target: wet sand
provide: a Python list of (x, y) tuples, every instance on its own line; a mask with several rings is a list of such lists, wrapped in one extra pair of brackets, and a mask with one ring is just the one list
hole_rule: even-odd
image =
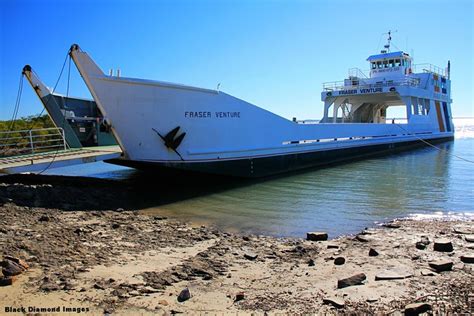
[[(410, 303), (425, 303), (412, 308), (419, 311), (428, 308), (437, 314), (451, 312), (468, 314), (474, 312), (474, 273), (472, 260), (474, 251), (474, 221), (417, 221), (401, 220), (385, 227), (369, 228), (355, 236), (343, 236), (329, 241), (309, 241), (304, 238), (280, 238), (230, 233), (211, 227), (194, 225), (159, 216), (146, 216), (125, 202), (133, 193), (133, 189), (93, 180), (78, 185), (65, 178), (45, 184), (44, 178), (26, 177), (20, 178), (0, 178), (0, 245), (4, 263), (8, 255), (24, 260), (30, 267), (15, 277), (13, 284), (0, 287), (0, 314), (8, 307), (78, 309), (83, 314), (111, 313), (120, 315), (145, 314), (201, 313), (264, 314), (353, 313), (370, 314), (403, 313)], [(190, 298), (186, 297), (180, 302), (180, 292), (189, 289)]]

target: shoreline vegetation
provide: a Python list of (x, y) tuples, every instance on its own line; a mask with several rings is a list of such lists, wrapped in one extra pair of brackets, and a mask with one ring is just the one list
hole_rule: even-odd
[(300, 238), (286, 238), (232, 233), (208, 226), (198, 226), (157, 215), (151, 216), (143, 214), (127, 202), (135, 192), (133, 186), (115, 185), (109, 181), (97, 179), (25, 175), (0, 177), (0, 239), (2, 270), (0, 285), (0, 313), (26, 312), (48, 314), (74, 313), (79, 314), (164, 315), (180, 313), (257, 314), (372, 314), (415, 315), (426, 312), (438, 315), (452, 313), (467, 314), (474, 313), (474, 222), (470, 220), (459, 221), (425, 220), (396, 220), (379, 227), (366, 229), (358, 234), (326, 240), (327, 235), (316, 232)]

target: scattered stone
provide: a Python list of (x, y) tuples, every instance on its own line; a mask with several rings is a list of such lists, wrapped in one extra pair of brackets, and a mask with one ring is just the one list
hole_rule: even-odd
[(347, 278), (341, 279), (338, 280), (337, 287), (339, 289), (351, 286), (360, 285), (366, 280), (366, 275), (363, 273), (359, 273)]
[(253, 260), (257, 259), (258, 255), (252, 252), (246, 252), (244, 255), (245, 258), (249, 260)]
[(326, 297), (328, 298), (323, 298), (323, 303), (325, 304), (329, 304), (337, 308), (342, 308), (346, 305), (345, 304), (344, 300), (338, 298), (332, 297)]
[(159, 305), (168, 306), (169, 305), (168, 301), (164, 300), (159, 300), (158, 303)]
[(308, 266), (315, 266), (315, 261), (313, 259), (309, 259), (308, 264)]
[(427, 236), (421, 236), (421, 241), (419, 241), (425, 244), (425, 245), (429, 245), (430, 243), (429, 237)]
[(12, 256), (6, 255), (5, 254), (4, 259), (12, 261), (19, 265), (24, 269), (27, 270), (29, 267), (29, 265), (23, 260)]
[(2, 272), (5, 277), (18, 275), (22, 273), (26, 270), (23, 266), (16, 262), (5, 258), (0, 264), (3, 268), (2, 267)]
[(15, 277), (13, 276), (9, 277), (6, 277), (0, 278), (0, 286), (8, 286), (12, 285), (14, 281), (16, 281)]
[(431, 305), (427, 303), (411, 303), (413, 304), (406, 305), (405, 308), (405, 316), (412, 316), (419, 315), (419, 314), (427, 312), (429, 310), (431, 310)]
[(370, 297), (366, 299), (366, 302), (371, 303), (377, 302), (379, 299), (375, 297)]
[(343, 265), (345, 262), (345, 258), (343, 257), (338, 257), (334, 259), (334, 264), (337, 265)]
[(468, 242), (474, 242), (474, 235), (465, 235), (465, 240)]
[(360, 241), (361, 242), (369, 242), (370, 240), (370, 238), (362, 234), (358, 234), (357, 236), (356, 234), (356, 240)]
[(138, 290), (134, 290), (128, 293), (130, 294), (128, 295), (133, 296), (140, 296), (140, 292)]
[(416, 248), (420, 250), (425, 250), (427, 246), (426, 244), (420, 241), (418, 242), (416, 242)]
[(43, 215), (37, 220), (40, 222), (47, 222), (51, 219), (46, 215)]
[(460, 258), (463, 263), (474, 263), (474, 254), (464, 254), (466, 255), (462, 255)]
[(370, 248), (369, 252), (369, 256), (378, 256), (379, 254), (380, 253), (376, 250), (372, 248)]
[(307, 235), (307, 240), (312, 241), (324, 241), (328, 239), (328, 234), (325, 232), (308, 232)]
[(432, 268), (437, 272), (448, 271), (452, 270), (453, 264), (453, 262), (452, 261), (444, 260), (440, 260), (438, 261), (430, 262), (429, 265)]
[(466, 227), (456, 226), (458, 227), (454, 227), (453, 230), (455, 233), (462, 234), (473, 234), (474, 232), (473, 230), (468, 227)]
[(114, 229), (116, 229), (120, 227), (120, 224), (116, 223), (113, 223), (111, 227)]
[(116, 212), (122, 212), (125, 210), (122, 208), (118, 208), (117, 207)]
[(397, 222), (388, 222), (390, 223), (386, 223), (381, 226), (388, 228), (396, 229), (401, 227), (401, 224)]
[(420, 273), (423, 276), (435, 276), (435, 273), (431, 270), (426, 269), (422, 269)]
[(234, 301), (237, 302), (245, 299), (245, 293), (243, 292), (238, 292), (236, 295), (236, 296)]
[(93, 286), (93, 288), (101, 290), (105, 290), (105, 288), (101, 285), (97, 283), (96, 282)]
[(328, 244), (327, 247), (327, 249), (339, 249), (339, 245), (335, 244)]
[(452, 252), (453, 250), (453, 246), (450, 240), (446, 239), (439, 239), (434, 241), (434, 251), (447, 252)]
[(411, 273), (397, 269), (392, 269), (394, 270), (386, 270), (376, 275), (375, 278), (376, 281), (383, 280), (392, 280), (403, 279), (408, 278), (414, 276)]
[(190, 289), (186, 287), (186, 288), (182, 290), (177, 299), (179, 303), (180, 302), (183, 302), (191, 298), (191, 294), (189, 290)]

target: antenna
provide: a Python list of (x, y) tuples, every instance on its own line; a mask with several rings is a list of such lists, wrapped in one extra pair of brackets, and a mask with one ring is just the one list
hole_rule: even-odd
[(381, 52), (382, 54), (390, 52), (390, 46), (392, 38), (391, 35), (393, 33), (398, 32), (397, 30), (393, 31), (390, 30), (386, 33), (382, 33), (382, 35), (388, 35), (387, 40), (387, 44), (384, 45), (384, 49)]

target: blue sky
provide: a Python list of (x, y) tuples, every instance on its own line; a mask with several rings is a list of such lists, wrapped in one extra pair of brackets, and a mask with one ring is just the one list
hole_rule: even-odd
[[(8, 119), (12, 116), (21, 68), (29, 63), (47, 85), (52, 86), (58, 77), (65, 55), (71, 44), (77, 43), (88, 52), (103, 70), (120, 68), (123, 76), (162, 80), (212, 88), (221, 83), (221, 90), (289, 118), (320, 118), (322, 114), (321, 90), (323, 82), (342, 80), (347, 76), (347, 69), (354, 67), (369, 69), (365, 58), (379, 51), (385, 40), (380, 35), (388, 30), (398, 30), (393, 35), (393, 42), (398, 48), (414, 54), (415, 63), (431, 63), (444, 68), (450, 58), (452, 65), (452, 92), (454, 116), (474, 116), (473, 91), (473, 2), (469, 0), (449, 1), (266, 1), (259, 0), (189, 1), (122, 1), (88, 0), (58, 1), (0, 0), (0, 119)], [(42, 110), (42, 105), (25, 81), (19, 116), (36, 114)], [(72, 70), (70, 96), (91, 97), (73, 65)], [(66, 92), (66, 75), (56, 91)]]

